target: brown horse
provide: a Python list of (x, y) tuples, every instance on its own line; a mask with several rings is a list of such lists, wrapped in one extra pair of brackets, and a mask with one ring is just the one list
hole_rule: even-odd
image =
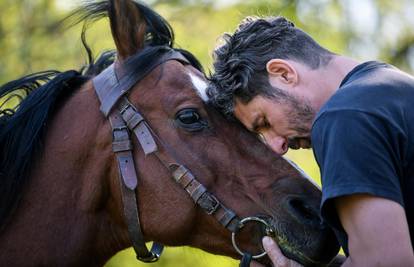
[[(0, 97), (29, 93), (15, 110), (2, 109), (0, 119), (0, 221), (2, 228), (0, 235), (0, 265), (5, 266), (101, 266), (116, 253), (132, 244), (124, 214), (117, 162), (112, 145), (111, 125), (99, 109), (100, 105), (91, 79), (114, 60), (109, 53), (81, 73), (76, 71), (36, 73), (6, 84), (0, 88)], [(76, 12), (83, 19), (95, 19), (108, 15), (117, 50), (116, 69), (125, 75), (133, 76), (160, 56), (159, 52), (166, 48), (180, 53), (188, 64), (173, 59), (161, 63), (143, 76), (129, 91), (128, 99), (143, 115), (152, 130), (160, 149), (157, 153), (161, 157), (171, 154), (189, 169), (216, 198), (240, 217), (258, 216), (270, 224), (283, 251), (290, 256), (307, 265), (329, 262), (339, 249), (333, 234), (319, 219), (320, 191), (294, 167), (282, 158), (276, 156), (254, 136), (237, 123), (227, 121), (209, 105), (204, 93), (206, 80), (197, 61), (188, 51), (173, 49), (173, 35), (170, 26), (156, 13), (144, 5), (128, 0), (116, 0), (89, 4)], [(145, 240), (158, 242), (170, 246), (193, 246), (212, 253), (241, 258), (231, 244), (231, 233), (192, 201), (191, 197), (171, 178), (171, 173), (154, 154), (145, 155), (138, 141), (133, 137), (133, 157), (139, 178), (136, 194), (140, 221)], [(254, 226), (242, 229), (237, 241), (243, 251), (260, 252), (261, 227)], [(265, 258), (261, 263), (270, 264)]]

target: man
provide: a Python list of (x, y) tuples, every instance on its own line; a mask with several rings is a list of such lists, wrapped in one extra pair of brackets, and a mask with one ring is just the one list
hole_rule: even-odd
[[(414, 78), (387, 64), (376, 62), (360, 63), (352, 59), (334, 54), (320, 46), (309, 36), (283, 17), (248, 18), (241, 23), (233, 35), (224, 35), (225, 43), (214, 51), (214, 73), (208, 93), (212, 102), (227, 115), (233, 116), (252, 132), (257, 133), (264, 142), (277, 153), (282, 155), (290, 148), (313, 148), (316, 159), (320, 167), (322, 179), (322, 192), (321, 215), (334, 229), (348, 257), (343, 266), (414, 266), (413, 242), (414, 238)], [(263, 244), (275, 266), (300, 266), (291, 260), (285, 258), (271, 238), (264, 238)]]

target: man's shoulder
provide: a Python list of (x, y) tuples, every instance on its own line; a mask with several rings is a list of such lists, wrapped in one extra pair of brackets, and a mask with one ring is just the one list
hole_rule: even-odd
[(322, 106), (315, 119), (315, 122), (326, 113), (337, 113), (349, 111), (356, 111), (380, 117), (391, 119), (396, 116), (402, 111), (411, 113), (414, 109), (410, 99), (414, 99), (414, 77), (411, 76), (389, 65), (382, 63), (376, 63), (374, 66), (372, 63), (365, 68), (361, 68), (356, 73), (351, 73), (350, 77), (347, 76), (333, 96)]

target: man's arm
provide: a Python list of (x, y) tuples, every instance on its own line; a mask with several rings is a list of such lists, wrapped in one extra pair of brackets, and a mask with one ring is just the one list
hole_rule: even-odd
[[(362, 266), (367, 267), (371, 266), (402, 267), (414, 266), (414, 255), (409, 232), (405, 211), (401, 205), (393, 201), (386, 199), (365, 194), (356, 194), (335, 199), (335, 205), (342, 225), (347, 233), (348, 237), (349, 256), (342, 266), (344, 267), (355, 266)], [(297, 263), (284, 257), (277, 245), (270, 239), (265, 240), (269, 242), (264, 242), (264, 247), (275, 266), (281, 267), (302, 266)]]
[(414, 255), (409, 232), (406, 215), (402, 206), (396, 202), (384, 198), (376, 197), (366, 194), (358, 194), (354, 195), (346, 196), (335, 199), (335, 204), (341, 223), (345, 230), (348, 236), (349, 257), (346, 261), (343, 266), (414, 266)]

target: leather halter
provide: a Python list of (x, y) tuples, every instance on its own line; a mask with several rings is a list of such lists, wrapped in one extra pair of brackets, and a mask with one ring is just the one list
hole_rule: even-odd
[[(163, 245), (154, 242), (150, 251), (146, 246), (144, 236), (141, 229), (136, 192), (139, 182), (138, 175), (132, 153), (133, 147), (130, 138), (130, 132), (134, 133), (146, 156), (152, 154), (156, 156), (159, 160), (170, 172), (175, 181), (190, 195), (194, 202), (208, 214), (215, 217), (218, 222), (234, 234), (244, 226), (234, 212), (223, 205), (215, 196), (208, 192), (205, 188), (185, 166), (181, 164), (172, 156), (173, 152), (168, 150), (168, 146), (154, 133), (136, 107), (128, 101), (127, 94), (132, 87), (141, 80), (156, 67), (168, 61), (173, 60), (179, 61), (184, 65), (190, 64), (181, 53), (171, 49), (141, 71), (139, 75), (129, 76), (121, 76), (115, 69), (113, 64), (93, 79), (95, 90), (101, 104), (100, 110), (109, 120), (112, 128), (113, 140), (112, 147), (117, 159), (119, 170), (119, 181), (121, 190), (124, 215), (130, 238), (138, 260), (145, 262), (154, 262), (158, 260), (163, 249)], [(243, 255), (242, 266), (249, 266), (251, 256), (238, 250), (237, 245), (233, 242), (237, 251)], [(159, 153), (156, 139), (164, 148), (167, 153)]]

